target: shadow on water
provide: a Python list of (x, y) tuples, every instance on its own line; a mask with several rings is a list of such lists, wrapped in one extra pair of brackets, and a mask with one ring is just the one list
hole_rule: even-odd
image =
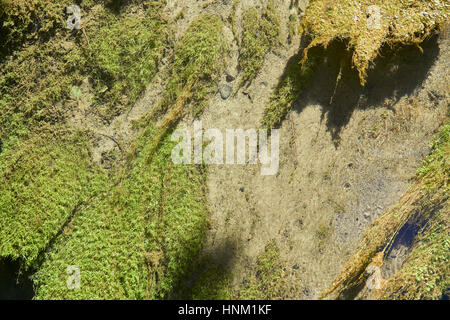
[[(235, 239), (227, 239), (221, 244), (216, 246), (213, 252), (204, 252), (194, 259), (190, 270), (187, 275), (178, 285), (172, 294), (171, 299), (204, 299), (208, 300), (213, 299), (222, 299), (219, 293), (223, 285), (227, 283), (230, 278), (230, 271), (236, 263), (236, 256), (237, 244)], [(200, 287), (202, 292), (198, 292)]]
[(323, 62), (318, 68), (308, 86), (297, 100), (293, 107), (299, 114), (307, 105), (316, 104), (322, 106), (322, 120), (326, 119), (327, 130), (331, 135), (336, 146), (340, 144), (340, 135), (342, 128), (346, 126), (350, 120), (353, 113), (356, 109), (364, 109), (379, 106), (390, 108), (391, 102), (388, 106), (383, 104), (387, 99), (394, 102), (398, 101), (401, 97), (412, 95), (416, 89), (420, 87), (427, 76), (430, 69), (436, 60), (439, 54), (438, 36), (434, 36), (422, 42), (423, 53), (417, 46), (411, 45), (394, 47), (384, 46), (368, 72), (367, 82), (365, 86), (361, 86), (356, 68), (352, 68), (351, 53), (347, 49), (347, 44), (342, 41), (333, 41), (326, 50), (322, 50)]
[(27, 272), (19, 273), (20, 267), (19, 262), (12, 261), (8, 259), (0, 261), (0, 300), (28, 300), (32, 299), (34, 295), (33, 286), (33, 281), (28, 277), (32, 274)]

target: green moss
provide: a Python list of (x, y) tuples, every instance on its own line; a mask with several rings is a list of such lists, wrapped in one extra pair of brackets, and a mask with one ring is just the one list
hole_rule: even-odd
[(225, 267), (207, 258), (202, 258), (196, 265), (194, 272), (191, 273), (193, 284), (184, 294), (183, 298), (191, 300), (229, 300), (233, 298), (233, 293), (231, 288), (230, 273)]
[(48, 245), (57, 234), (63, 225), (81, 203), (86, 200), (90, 192), (91, 177), (94, 173), (89, 158), (86, 138), (79, 134), (71, 133), (52, 133), (43, 131), (28, 140), (21, 142), (13, 149), (7, 149), (0, 156), (0, 211), (0, 258), (9, 257), (13, 259), (22, 261), (26, 267), (31, 266), (38, 256)]
[(24, 137), (36, 127), (46, 124), (53, 124), (64, 121), (68, 114), (68, 106), (58, 102), (69, 100), (72, 87), (80, 84), (83, 78), (89, 77), (94, 86), (94, 111), (108, 119), (131, 106), (157, 71), (157, 62), (160, 58), (165, 44), (164, 22), (161, 18), (161, 5), (152, 3), (146, 13), (137, 16), (125, 13), (117, 16), (102, 6), (81, 9), (91, 9), (84, 19), (83, 28), (87, 33), (79, 31), (73, 39), (69, 32), (61, 25), (56, 34), (47, 41), (39, 41), (27, 46), (3, 63), (0, 73), (0, 137), (6, 142), (15, 137)]
[(267, 53), (271, 51), (279, 42), (280, 30), (280, 18), (274, 1), (269, 1), (267, 6), (261, 15), (257, 9), (253, 7), (246, 10), (243, 14), (243, 23), (242, 38), (240, 46), (239, 61), (239, 67), (242, 73), (242, 78), (240, 82), (239, 87), (250, 85), (252, 81), (257, 75), (263, 64)]
[(446, 124), (435, 137), (431, 145), (432, 152), (425, 160), (422, 168), (418, 170), (418, 178), (422, 181), (423, 191), (426, 195), (437, 195), (437, 205), (428, 205), (423, 201), (415, 207), (422, 210), (423, 219), (428, 219), (426, 224), (420, 232), (411, 251), (401, 269), (388, 281), (380, 294), (381, 298), (398, 299), (441, 299), (442, 295), (450, 286), (450, 229), (449, 214), (450, 210), (448, 197), (450, 189), (450, 124)]
[[(420, 44), (432, 31), (441, 27), (448, 20), (449, 8), (443, 1), (422, 0), (418, 1), (379, 0), (375, 1), (364, 0), (358, 1), (336, 0), (312, 0), (301, 22), (302, 28), (313, 39), (306, 51), (304, 61), (306, 61), (308, 49), (317, 46), (326, 46), (334, 39), (345, 39), (349, 41), (349, 46), (353, 51), (353, 64), (359, 72), (361, 84), (365, 83), (370, 62), (374, 60), (383, 44), (393, 45), (397, 43), (404, 44)], [(369, 8), (375, 5), (378, 9)], [(375, 12), (379, 9), (379, 13)]]
[(206, 96), (217, 90), (217, 82), (220, 75), (225, 66), (223, 61), (228, 50), (228, 45), (224, 40), (222, 34), (223, 23), (220, 17), (216, 15), (204, 14), (192, 22), (185, 34), (175, 48), (173, 60), (169, 68), (169, 80), (162, 94), (162, 98), (149, 117), (153, 122), (162, 116), (161, 123), (153, 139), (153, 148), (156, 149), (165, 133), (183, 116), (189, 113), (195, 116), (201, 113), (207, 101)]
[(266, 246), (263, 252), (258, 256), (256, 266), (256, 274), (250, 278), (246, 287), (240, 291), (239, 299), (250, 300), (258, 300), (281, 299), (283, 295), (284, 280), (282, 274), (282, 268), (279, 249), (275, 242), (271, 241)]
[[(206, 233), (207, 212), (203, 196), (204, 174), (203, 168), (176, 166), (169, 160), (173, 145), (165, 133), (155, 129), (153, 120), (146, 122), (146, 128), (124, 168), (112, 170), (109, 176), (94, 167), (89, 152), (90, 133), (74, 134), (73, 140), (58, 133), (70, 112), (70, 96), (84, 94), (77, 88), (83, 79), (89, 78), (95, 90), (93, 108), (107, 120), (132, 104), (154, 75), (163, 51), (166, 27), (161, 15), (161, 3), (146, 1), (147, 11), (142, 11), (140, 5), (131, 4), (139, 13), (130, 13), (127, 6), (119, 6), (120, 12), (112, 13), (102, 4), (90, 3), (83, 26), (86, 32), (79, 32), (72, 37), (62, 28), (46, 42), (31, 43), (2, 64), (0, 86), (0, 122), (2, 147), (0, 167), (0, 178), (8, 182), (1, 186), (0, 220), (1, 257), (13, 257), (26, 266), (37, 266), (36, 261), (42, 262), (34, 278), (37, 299), (86, 298), (152, 299), (168, 297), (186, 275), (192, 259), (201, 249)], [(175, 50), (168, 83), (163, 99), (168, 109), (177, 104), (181, 93), (190, 91), (184, 103), (203, 103), (207, 94), (214, 90), (214, 80), (221, 68), (225, 46), (221, 36), (222, 22), (218, 16), (205, 15), (195, 21)], [(82, 290), (68, 290), (66, 269), (70, 264), (81, 267)], [(161, 136), (161, 142), (155, 149), (155, 136)], [(42, 134), (44, 126), (49, 135)]]
[(165, 23), (161, 18), (162, 5), (154, 2), (144, 14), (125, 15), (117, 17), (111, 15), (104, 19), (108, 21), (107, 27), (103, 27), (95, 32), (90, 32), (93, 37), (84, 47), (83, 53), (86, 60), (84, 67), (85, 72), (89, 74), (93, 81), (96, 98), (95, 105), (96, 111), (108, 118), (120, 114), (123, 110), (128, 108), (134, 103), (156, 73), (158, 69), (158, 62), (162, 56), (164, 47), (167, 43), (167, 38), (165, 34)]
[(418, 175), (422, 180), (427, 189), (432, 192), (438, 189), (442, 188), (446, 191), (450, 191), (450, 156), (449, 158), (450, 150), (450, 124), (446, 124), (443, 128), (434, 138), (434, 139), (430, 146), (433, 151), (424, 161), (423, 166), (418, 171)]
[[(107, 184), (101, 196), (82, 207), (52, 248), (46, 253), (44, 262), (34, 278), (37, 290), (36, 297), (42, 299), (151, 299), (168, 297), (181, 280), (185, 277), (193, 256), (197, 255), (204, 241), (208, 216), (201, 188), (204, 183), (204, 174), (195, 168), (175, 164), (168, 160), (174, 144), (165, 138), (157, 153), (150, 155), (152, 130), (150, 127), (138, 142), (139, 151), (130, 171), (125, 172), (119, 182), (115, 185)], [(82, 281), (80, 290), (68, 290), (66, 286), (66, 269), (68, 265), (80, 266)]]
[(163, 94), (163, 98), (157, 111), (164, 111), (169, 110), (183, 95), (183, 105), (192, 105), (191, 112), (195, 115), (199, 114), (203, 109), (206, 102), (205, 97), (216, 90), (216, 82), (221, 72), (225, 68), (224, 60), (228, 47), (223, 38), (222, 33), (223, 23), (218, 15), (204, 14), (195, 20), (191, 24), (179, 43), (175, 46), (173, 62), (170, 67), (169, 74), (169, 80)]
[(32, 1), (22, 0), (0, 0), (0, 42), (2, 45), (0, 48), (0, 56), (10, 53), (16, 48), (20, 46), (24, 41), (28, 40), (45, 39), (58, 28), (63, 27), (64, 20), (63, 9), (67, 6), (71, 4), (69, 0), (59, 0), (55, 1), (45, 0), (36, 0)]
[(299, 61), (299, 56), (295, 56), (290, 59), (282, 76), (276, 88), (273, 92), (266, 108), (262, 122), (263, 126), (270, 129), (280, 124), (298, 97), (306, 87), (314, 73), (319, 60), (317, 56), (308, 60), (305, 65), (302, 66)]

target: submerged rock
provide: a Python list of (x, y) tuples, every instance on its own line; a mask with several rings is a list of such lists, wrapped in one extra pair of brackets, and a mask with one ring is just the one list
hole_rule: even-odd
[(231, 94), (233, 90), (230, 86), (225, 84), (221, 84), (218, 89), (220, 94), (222, 98), (222, 99), (226, 100)]

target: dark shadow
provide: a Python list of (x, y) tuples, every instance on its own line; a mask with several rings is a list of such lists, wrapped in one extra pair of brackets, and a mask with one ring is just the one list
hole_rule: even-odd
[(195, 292), (195, 288), (201, 287), (202, 294), (201, 299), (216, 299), (216, 294), (220, 289), (221, 283), (230, 279), (230, 271), (236, 262), (235, 255), (237, 245), (235, 241), (228, 239), (218, 246), (214, 252), (203, 253), (193, 260), (191, 269), (186, 277), (181, 281), (172, 294), (171, 299), (185, 299), (192, 300), (196, 295), (198, 299), (198, 293)]
[(308, 104), (319, 104), (323, 109), (322, 120), (326, 119), (326, 124), (336, 146), (340, 144), (340, 134), (343, 127), (347, 125), (355, 109), (364, 109), (382, 106), (390, 108), (383, 103), (388, 100), (397, 101), (402, 97), (412, 95), (416, 89), (420, 87), (439, 54), (438, 36), (436, 35), (424, 41), (421, 45), (423, 52), (415, 45), (391, 47), (386, 45), (381, 49), (378, 56), (372, 64), (368, 72), (367, 83), (362, 87), (356, 68), (352, 68), (352, 54), (347, 48), (347, 43), (343, 41), (333, 41), (327, 48), (316, 53), (323, 59), (308, 86), (299, 97), (292, 108), (300, 113)]
[(364, 278), (364, 281), (361, 281), (356, 284), (350, 286), (346, 288), (341, 292), (337, 298), (337, 300), (355, 300), (358, 295), (364, 288), (365, 287), (367, 278)]
[(10, 259), (5, 259), (0, 261), (0, 300), (28, 300), (32, 299), (34, 295), (33, 284), (32, 280), (29, 278), (32, 273), (30, 272), (21, 272), (19, 263), (15, 261), (11, 261)]

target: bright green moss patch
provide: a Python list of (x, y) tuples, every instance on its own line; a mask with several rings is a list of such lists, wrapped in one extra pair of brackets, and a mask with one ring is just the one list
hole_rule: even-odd
[(53, 124), (64, 119), (66, 110), (61, 106), (56, 106), (57, 102), (69, 95), (71, 85), (81, 80), (80, 71), (74, 67), (74, 55), (68, 52), (65, 42), (53, 40), (39, 45), (32, 45), (19, 52), (16, 57), (2, 65), (0, 83), (0, 136), (6, 140), (15, 137), (24, 137), (34, 128), (46, 124)]
[(243, 27), (240, 46), (239, 61), (239, 67), (242, 73), (242, 78), (239, 87), (250, 85), (252, 81), (257, 75), (263, 64), (267, 53), (279, 43), (280, 31), (280, 19), (279, 14), (276, 8), (276, 3), (271, 0), (261, 15), (257, 8), (250, 8), (243, 12), (242, 29)]
[(299, 57), (295, 56), (289, 60), (289, 61), (282, 77), (273, 93), (267, 106), (265, 112), (262, 122), (264, 127), (270, 129), (281, 123), (297, 98), (306, 87), (314, 73), (316, 67), (318, 63), (318, 57), (310, 58), (303, 67), (299, 61)]
[(97, 112), (108, 118), (116, 115), (133, 104), (158, 70), (158, 63), (163, 54), (163, 50), (167, 42), (165, 23), (161, 17), (162, 4), (154, 2), (143, 14), (124, 14), (117, 17), (110, 15), (106, 20), (108, 25), (104, 25), (97, 31), (93, 30), (89, 33), (89, 37), (94, 36), (88, 42), (84, 43), (83, 53), (86, 59), (84, 67), (85, 72), (89, 73), (94, 85), (96, 96), (95, 107)]
[[(64, 233), (46, 255), (44, 263), (35, 276), (37, 299), (144, 299), (167, 298), (185, 275), (193, 258), (201, 249), (206, 232), (207, 214), (202, 188), (204, 176), (198, 169), (174, 164), (169, 159), (173, 144), (166, 137), (155, 155), (151, 154), (151, 137), (154, 131), (149, 128), (139, 141), (137, 157), (130, 171), (125, 173), (119, 182), (108, 191), (108, 186), (100, 197), (80, 208), (80, 212), (67, 227)], [(81, 270), (81, 290), (68, 290), (66, 284), (67, 276), (66, 271), (67, 265), (78, 265)]]
[[(0, 178), (6, 182), (0, 186), (0, 257), (18, 259), (26, 266), (39, 267), (35, 277), (36, 297), (53, 299), (70, 298), (148, 299), (169, 297), (185, 276), (194, 256), (198, 253), (204, 241), (207, 219), (203, 187), (205, 183), (203, 168), (176, 166), (169, 160), (173, 145), (164, 131), (155, 130), (152, 120), (136, 144), (135, 152), (128, 159), (128, 166), (104, 174), (92, 165), (88, 146), (92, 137), (88, 133), (61, 134), (58, 128), (64, 123), (82, 93), (78, 88), (82, 80), (88, 78), (94, 92), (90, 109), (108, 120), (133, 104), (155, 74), (166, 44), (166, 23), (161, 17), (162, 3), (148, 1), (144, 3), (124, 2), (113, 12), (102, 4), (84, 1), (81, 5), (83, 30), (73, 34), (60, 26), (48, 41), (27, 42), (23, 49), (4, 61), (0, 73), (0, 131), (1, 135)], [(219, 72), (226, 47), (222, 35), (222, 22), (218, 16), (204, 15), (194, 22), (180, 43), (176, 46), (167, 87), (163, 99), (168, 110), (187, 104), (192, 105), (193, 112), (199, 112), (207, 95), (215, 89), (214, 82)], [(81, 268), (81, 290), (67, 289), (67, 268), (70, 264)], [(155, 148), (155, 135), (162, 140)]]
[(10, 257), (14, 260), (18, 259), (28, 267), (35, 261), (41, 251), (45, 249), (51, 240), (58, 232), (80, 203), (87, 199), (90, 180), (92, 174), (86, 141), (81, 135), (73, 134), (40, 132), (40, 134), (18, 144), (15, 148), (4, 151), (0, 156), (0, 258)]
[[(78, 86), (85, 77), (91, 79), (94, 89), (93, 111), (108, 119), (132, 105), (156, 73), (158, 62), (162, 55), (166, 37), (164, 22), (161, 17), (161, 4), (150, 3), (148, 10), (136, 16), (125, 12), (118, 15), (101, 6), (89, 7), (81, 7), (88, 12), (82, 18), (83, 28), (86, 32), (78, 31), (74, 37), (61, 22), (53, 35), (48, 41), (39, 41), (31, 43), (1, 64), (0, 75), (0, 136), (5, 142), (12, 137), (25, 137), (30, 131), (44, 123), (52, 124), (66, 120), (70, 104), (60, 103), (71, 98), (71, 91), (74, 86)], [(65, 18), (61, 3), (60, 17)]]
[(374, 60), (383, 44), (420, 44), (432, 31), (441, 27), (448, 19), (449, 9), (448, 4), (443, 1), (424, 0), (420, 1), (408, 0), (379, 0), (375, 1), (363, 0), (359, 1), (335, 0), (312, 0), (301, 23), (304, 31), (313, 39), (306, 51), (304, 61), (306, 61), (308, 49), (315, 46), (326, 46), (334, 39), (345, 39), (349, 41), (349, 46), (353, 51), (353, 64), (359, 72), (361, 83), (365, 83), (370, 62)]
[(426, 158), (422, 167), (418, 170), (418, 174), (427, 188), (433, 191), (439, 188), (443, 188), (443, 191), (450, 191), (450, 124), (447, 124), (435, 137), (431, 145), (433, 152)]

